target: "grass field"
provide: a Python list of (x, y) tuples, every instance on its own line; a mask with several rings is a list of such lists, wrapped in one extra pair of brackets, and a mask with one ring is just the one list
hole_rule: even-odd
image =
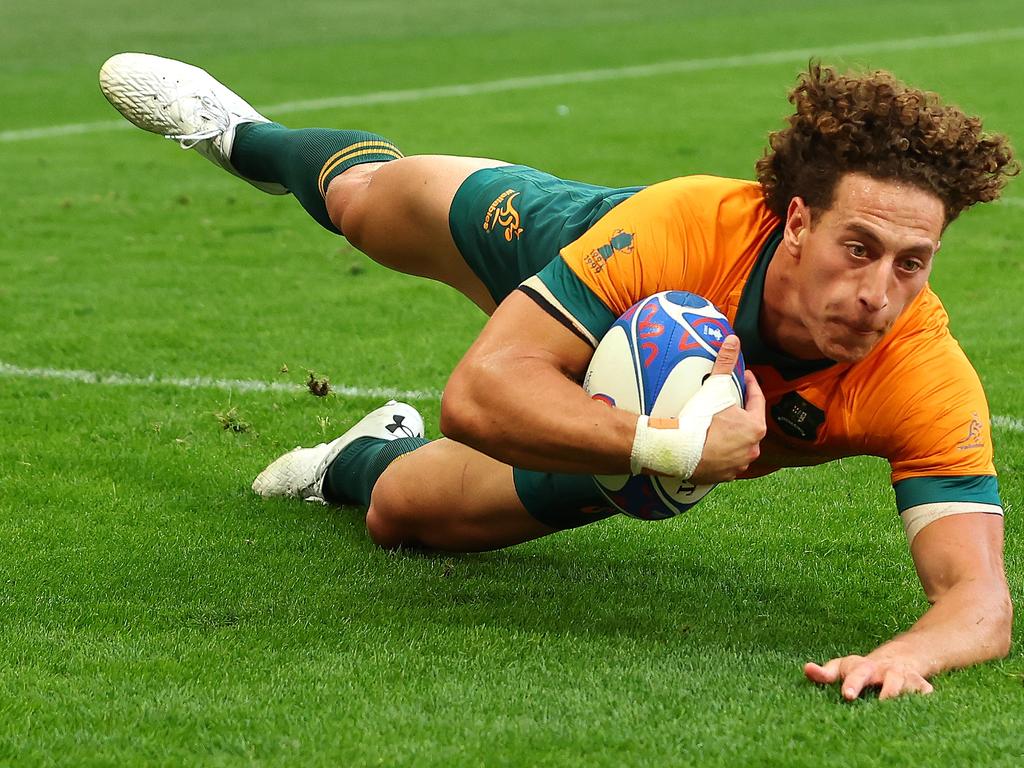
[[(811, 53), (842, 64), (886, 67), (985, 116), (987, 125), (1024, 141), (1018, 77), (1024, 62), (1024, 12), (1018, 0), (858, 3), (654, 0), (639, 10), (610, 0), (501, 3), (358, 3), (180, 2), (153, 7), (116, 0), (59, 3), (9, 0), (0, 5), (0, 179), (0, 760), (2, 765), (794, 765), (895, 766), (1020, 765), (1024, 757), (1024, 662), (1018, 644), (1007, 660), (939, 677), (933, 697), (849, 703), (802, 680), (802, 662), (868, 650), (915, 619), (926, 605), (907, 553), (883, 462), (864, 458), (722, 487), (689, 516), (659, 524), (618, 519), (501, 552), (457, 558), (383, 553), (368, 542), (359, 510), (257, 500), (248, 489), (253, 476), (281, 450), (333, 436), (381, 399), (379, 390), (413, 392), (435, 437), (439, 390), (484, 319), (450, 289), (383, 271), (312, 223), (293, 201), (267, 197), (156, 137), (118, 127), (94, 80), (101, 61), (118, 50), (142, 50), (194, 60), (290, 125), (365, 127), (392, 137), (405, 151), (494, 155), (599, 184), (640, 184), (696, 171), (749, 178), (766, 136), (787, 111), (785, 92)], [(948, 231), (933, 281), (990, 398), (1007, 521), (1007, 565), (1015, 596), (1024, 589), (1020, 510), (1024, 490), (1023, 259), (1024, 194), (1018, 181), (1003, 202), (967, 214)], [(351, 392), (314, 399), (300, 386), (309, 369)], [(456, 95), (436, 88), (512, 80)], [(227, 414), (250, 425), (239, 432), (221, 428)]]

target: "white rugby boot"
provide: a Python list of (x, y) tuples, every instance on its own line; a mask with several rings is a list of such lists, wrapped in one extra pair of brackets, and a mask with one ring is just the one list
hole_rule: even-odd
[(212, 162), (267, 193), (282, 195), (289, 191), (281, 184), (251, 180), (239, 173), (230, 163), (231, 151), (237, 126), (245, 123), (270, 121), (237, 95), (202, 69), (179, 61), (147, 54), (128, 52), (114, 55), (102, 65), (99, 75), (100, 88), (107, 100), (130, 122), (138, 127), (176, 141), (184, 149), (193, 149)]
[(253, 492), (264, 497), (284, 496), (325, 503), (322, 491), (323, 481), (329, 466), (345, 448), (359, 438), (370, 437), (392, 440), (404, 437), (424, 437), (424, 426), (422, 418), (416, 409), (409, 405), (392, 400), (385, 405), (372, 411), (342, 435), (329, 443), (323, 443), (311, 448), (298, 447), (275, 460), (258, 475), (252, 485)]

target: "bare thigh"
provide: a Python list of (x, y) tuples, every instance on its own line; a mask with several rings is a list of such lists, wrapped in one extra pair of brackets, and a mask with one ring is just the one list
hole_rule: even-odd
[(331, 181), (326, 200), (328, 214), (352, 245), (380, 264), (395, 270), (436, 280), (448, 284), (468, 297), (489, 315), (496, 305), (488, 290), (468, 266), (456, 247), (449, 228), (449, 212), (454, 196), (467, 177), (478, 170), (506, 165), (503, 161), (480, 158), (433, 155), (420, 155), (389, 162), (355, 166)]
[(386, 548), (405, 546), (452, 552), (471, 552), (498, 549), (554, 533), (558, 530), (539, 522), (528, 513), (516, 493), (511, 467), (457, 442), (441, 438), (395, 460), (381, 476), (374, 487), (367, 515), (367, 528), (375, 543)]

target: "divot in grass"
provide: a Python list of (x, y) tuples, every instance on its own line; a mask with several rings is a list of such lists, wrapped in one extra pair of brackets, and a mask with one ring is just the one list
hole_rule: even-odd
[(240, 417), (236, 407), (230, 407), (226, 411), (216, 412), (213, 414), (225, 431), (230, 431), (236, 433), (245, 433), (251, 431), (251, 424)]

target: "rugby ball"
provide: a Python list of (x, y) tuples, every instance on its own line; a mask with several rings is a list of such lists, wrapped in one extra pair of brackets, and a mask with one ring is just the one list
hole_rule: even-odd
[[(590, 363), (583, 385), (592, 398), (610, 406), (658, 418), (676, 417), (687, 401), (695, 394), (709, 374), (722, 343), (733, 331), (726, 317), (704, 298), (685, 291), (669, 291), (652, 295), (632, 307), (615, 322), (600, 342)], [(666, 519), (680, 514), (699, 502), (715, 485), (695, 485), (679, 478), (642, 475), (594, 476), (597, 485), (609, 502), (626, 515), (647, 520)], [(742, 405), (745, 397), (744, 364), (741, 357), (732, 373), (736, 404)]]

